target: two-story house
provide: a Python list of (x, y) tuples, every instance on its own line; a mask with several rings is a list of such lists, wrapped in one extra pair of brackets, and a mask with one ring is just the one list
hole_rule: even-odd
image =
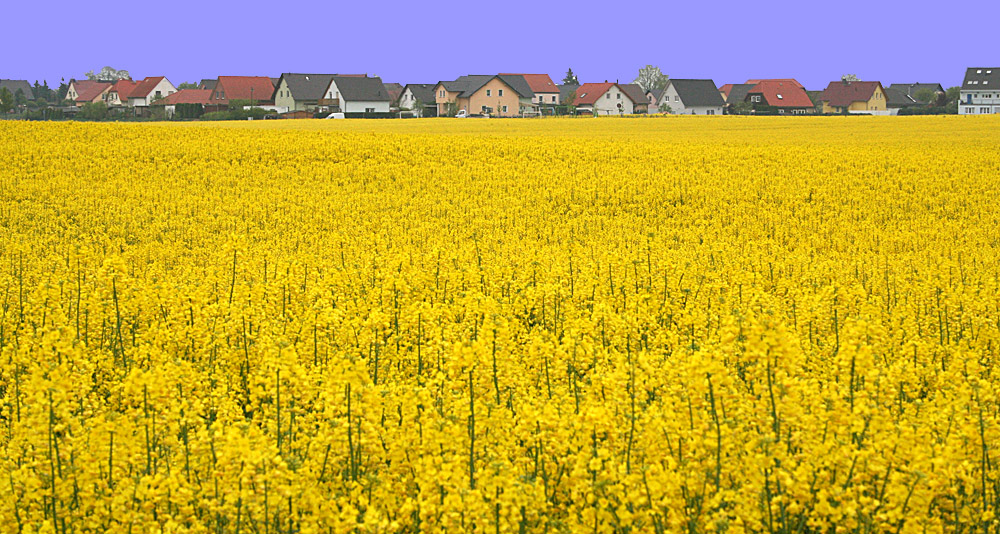
[(275, 106), (286, 108), (290, 111), (314, 111), (319, 105), (319, 101), (324, 98), (326, 90), (335, 74), (317, 74), (283, 73), (278, 79), (272, 99)]
[(533, 93), (532, 101), (535, 105), (552, 107), (561, 103), (559, 86), (552, 81), (551, 77), (547, 74), (500, 73), (503, 76), (520, 76), (524, 78)]
[[(579, 112), (588, 113), (595, 115), (628, 115), (634, 112), (635, 103), (622, 88), (618, 83), (610, 82), (586, 83), (579, 86), (576, 91), (576, 97), (574, 104)], [(643, 97), (643, 103), (647, 102)]]
[(435, 84), (407, 84), (404, 88), (400, 96), (398, 105), (401, 110), (406, 110), (414, 112), (418, 117), (432, 117), (437, 115), (437, 106), (435, 100)]
[[(764, 79), (762, 80), (748, 80), (747, 84), (753, 84), (753, 87), (748, 90), (743, 101), (749, 103), (754, 110), (774, 110), (779, 114), (815, 114), (815, 105), (801, 84), (793, 79)], [(731, 93), (727, 103), (732, 104), (736, 103)]]
[(823, 113), (860, 113), (885, 112), (888, 106), (886, 93), (881, 83), (877, 81), (852, 81), (845, 79), (837, 82), (831, 82), (820, 97)]
[(657, 104), (658, 109), (665, 110), (669, 107), (671, 114), (710, 115), (722, 115), (725, 104), (719, 89), (712, 79), (676, 79), (670, 78), (665, 87)]
[(141, 108), (147, 107), (155, 101), (175, 93), (177, 90), (169, 80), (162, 76), (148, 77), (137, 83), (131, 90), (128, 95), (128, 105), (132, 107)]
[(492, 116), (507, 117), (517, 116), (526, 111), (537, 111), (538, 105), (533, 102), (534, 94), (525, 78), (520, 75), (469, 75), (460, 77), (453, 81), (441, 81), (435, 87), (435, 99), (440, 117), (450, 113), (464, 110), (469, 114), (488, 114)]
[(960, 90), (960, 98), (958, 108), (959, 114), (967, 115), (974, 114), (995, 114), (1000, 113), (1000, 68), (976, 67), (968, 68)]
[(338, 111), (346, 113), (390, 113), (391, 98), (380, 77), (372, 77), (352, 75), (333, 75), (324, 92), (324, 99), (320, 101), (321, 105), (326, 106), (332, 111)]

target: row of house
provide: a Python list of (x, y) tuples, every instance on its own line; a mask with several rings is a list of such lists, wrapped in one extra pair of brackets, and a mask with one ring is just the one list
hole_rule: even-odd
[[(235, 101), (297, 116), (310, 116), (317, 113), (384, 114), (401, 110), (417, 116), (482, 115), (505, 117), (545, 114), (560, 106), (572, 105), (577, 112), (598, 115), (623, 115), (649, 113), (716, 115), (731, 113), (817, 114), (824, 113), (894, 114), (907, 107), (926, 106), (942, 100), (945, 92), (940, 83), (893, 84), (887, 87), (876, 81), (860, 81), (849, 77), (830, 83), (823, 91), (808, 91), (796, 79), (749, 79), (745, 83), (717, 85), (710, 79), (668, 79), (664, 87), (645, 92), (639, 85), (606, 81), (576, 85), (555, 84), (548, 74), (506, 73), (462, 76), (454, 80), (412, 84), (384, 83), (379, 77), (362, 74), (319, 74), (285, 73), (277, 78), (258, 76), (225, 76), (202, 80), (196, 89), (177, 89), (166, 77), (158, 76), (135, 81), (128, 79), (112, 83), (88, 80), (71, 80), (66, 96), (78, 106), (96, 102), (142, 110), (164, 105), (169, 116), (179, 104), (199, 104), (208, 109), (223, 109)], [(1000, 113), (1000, 68), (968, 68), (960, 90), (959, 114)], [(0, 80), (8, 90), (29, 93), (32, 87), (22, 80)]]

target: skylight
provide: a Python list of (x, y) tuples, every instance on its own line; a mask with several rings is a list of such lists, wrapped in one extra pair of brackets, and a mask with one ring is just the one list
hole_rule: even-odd
[(778, 94), (777, 97), (779, 99), (783, 99), (783, 95), (782, 94)]

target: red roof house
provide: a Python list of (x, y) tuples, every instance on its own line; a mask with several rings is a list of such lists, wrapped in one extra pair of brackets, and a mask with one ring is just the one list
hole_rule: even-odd
[(128, 98), (131, 93), (138, 84), (130, 79), (123, 79), (114, 83), (107, 94), (106, 101), (109, 105), (116, 105), (120, 106), (128, 103)]
[(274, 86), (270, 77), (240, 76), (219, 76), (211, 96), (210, 103), (214, 105), (228, 105), (230, 100), (251, 100), (255, 103), (261, 103), (270, 102), (274, 92)]
[(104, 101), (106, 95), (112, 87), (111, 83), (88, 80), (71, 80), (67, 93), (67, 99), (73, 100), (78, 107), (83, 106), (84, 104)]
[[(582, 111), (588, 111), (596, 115), (630, 114), (634, 113), (635, 103), (618, 83), (604, 82), (602, 83), (586, 83), (579, 86), (576, 91), (576, 100), (572, 103)], [(642, 104), (648, 104), (644, 97)]]
[(533, 102), (537, 103), (554, 104), (559, 104), (560, 91), (559, 88), (552, 80), (548, 74), (501, 73), (501, 75), (505, 75), (522, 76), (535, 94)]
[(787, 84), (795, 85), (804, 90), (804, 86), (795, 79), (791, 78), (785, 79), (753, 79), (745, 81), (748, 84), (758, 84), (762, 82), (781, 82)]
[[(776, 108), (779, 113), (806, 114), (815, 112), (815, 106), (803, 87), (796, 80), (780, 79), (773, 80), (757, 80), (755, 86), (748, 91), (747, 101), (753, 104), (764, 104)], [(754, 82), (754, 79), (747, 82)]]

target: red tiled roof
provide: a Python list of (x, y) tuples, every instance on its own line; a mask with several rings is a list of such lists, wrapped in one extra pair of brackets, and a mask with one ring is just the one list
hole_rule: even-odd
[(786, 80), (762, 80), (747, 93), (750, 94), (762, 94), (768, 105), (781, 108), (811, 108), (815, 106), (801, 85), (797, 82), (791, 83)]
[(87, 80), (83, 80), (81, 81), (74, 81), (73, 83), (77, 93), (76, 101), (81, 102), (93, 102), (108, 89), (112, 86), (110, 83)]
[(270, 77), (234, 76), (219, 76), (215, 91), (218, 92), (224, 92), (225, 97), (213, 98), (215, 100), (247, 100), (251, 99), (258, 100), (269, 100), (272, 96), (274, 92), (274, 87)]
[(212, 90), (202, 89), (182, 89), (155, 102), (156, 105), (196, 104), (208, 104), (212, 94)]
[(500, 73), (500, 75), (518, 75), (523, 77), (527, 82), (532, 91), (536, 93), (559, 93), (559, 88), (552, 80), (548, 74), (532, 74), (510, 73)]
[(870, 100), (875, 92), (876, 88), (880, 87), (880, 82), (867, 82), (863, 81), (845, 82), (831, 82), (822, 94), (821, 101), (827, 101), (830, 106), (839, 107), (846, 107), (850, 106), (852, 102), (866, 102)]
[(725, 95), (727, 99), (732, 89), (734, 84), (724, 84), (723, 86), (719, 87), (720, 92)]
[(155, 77), (146, 77), (136, 85), (129, 96), (131, 98), (145, 98), (152, 92), (158, 83), (164, 79), (163, 75)]
[(616, 85), (615, 83), (607, 82), (601, 83), (586, 83), (579, 86), (576, 91), (576, 99), (573, 105), (592, 105), (612, 87)]
[(804, 89), (804, 86), (796, 80), (792, 78), (787, 78), (785, 79), (757, 79), (747, 80), (745, 84), (758, 84), (762, 82), (779, 82), (796, 85), (800, 88)]
[(113, 92), (117, 92), (120, 100), (124, 101), (131, 95), (138, 83), (128, 79), (124, 79), (116, 82), (109, 91)]

